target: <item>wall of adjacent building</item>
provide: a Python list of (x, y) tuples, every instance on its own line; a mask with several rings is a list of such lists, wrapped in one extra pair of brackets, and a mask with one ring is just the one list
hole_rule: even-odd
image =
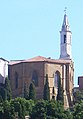
[(79, 76), (78, 79), (79, 90), (83, 90), (83, 76)]
[(0, 83), (5, 83), (5, 77), (8, 76), (8, 61), (4, 60), (1, 58), (0, 61)]

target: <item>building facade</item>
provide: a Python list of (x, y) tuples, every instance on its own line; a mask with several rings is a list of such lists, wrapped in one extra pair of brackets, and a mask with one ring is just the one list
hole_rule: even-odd
[(0, 83), (4, 83), (3, 84), (5, 83), (5, 79), (8, 75), (8, 61), (2, 58), (0, 58)]
[(56, 59), (47, 58), (40, 56), (35, 57), (27, 60), (19, 61), (13, 61), (9, 63), (9, 78), (11, 82), (11, 85), (13, 98), (20, 96), (23, 97), (24, 91), (24, 86), (26, 83), (29, 89), (29, 87), (31, 82), (35, 82), (34, 83), (36, 90), (36, 98), (38, 99), (42, 99), (43, 97), (43, 91), (46, 79), (46, 75), (48, 75), (48, 78), (50, 90), (50, 97), (51, 99), (53, 95), (52, 91), (54, 86), (55, 94), (54, 93), (55, 101), (57, 96), (58, 83), (59, 75), (61, 78), (61, 82), (64, 92), (64, 107), (67, 108), (72, 105), (73, 98), (72, 93), (74, 76), (74, 69), (73, 62), (71, 58), (71, 33), (68, 21), (68, 18), (66, 14), (65, 13), (64, 18), (62, 28), (60, 32), (61, 39), (59, 40), (61, 41), (60, 46), (60, 58), (56, 60)]
[(79, 90), (83, 90), (83, 76), (79, 76), (78, 79)]

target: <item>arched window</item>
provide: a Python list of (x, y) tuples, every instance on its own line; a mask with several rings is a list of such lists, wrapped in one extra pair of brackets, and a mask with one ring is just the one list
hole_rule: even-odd
[(17, 90), (18, 86), (18, 74), (19, 73), (15, 72), (15, 87)]
[(32, 81), (37, 88), (38, 85), (38, 75), (37, 71), (33, 71), (32, 76)]
[(54, 81), (54, 87), (58, 88), (58, 81), (60, 76), (60, 72), (58, 71), (55, 72)]

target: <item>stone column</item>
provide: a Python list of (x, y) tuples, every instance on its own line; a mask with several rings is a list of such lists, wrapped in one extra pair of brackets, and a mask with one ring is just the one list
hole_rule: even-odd
[(66, 67), (67, 66), (63, 65), (63, 84), (64, 96), (64, 108), (67, 109), (69, 107), (67, 94), (66, 91)]
[(64, 92), (66, 88), (66, 76), (65, 71), (66, 73), (66, 68), (64, 64), (63, 66), (63, 74), (64, 72), (63, 77), (63, 88)]

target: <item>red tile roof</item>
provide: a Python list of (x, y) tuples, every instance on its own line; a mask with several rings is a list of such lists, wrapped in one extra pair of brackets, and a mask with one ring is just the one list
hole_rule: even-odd
[(28, 62), (45, 62), (56, 63), (60, 63), (58, 64), (62, 63), (60, 64), (65, 63), (70, 63), (71, 61), (71, 60), (57, 59), (51, 59), (50, 57), (48, 58), (40, 56), (36, 56), (38, 57), (34, 57), (30, 59), (25, 60), (21, 60), (11, 61), (10, 60), (9, 65), (12, 65), (25, 62), (25, 63)]
[(50, 57), (48, 58), (40, 56), (36, 56), (38, 57), (34, 57), (30, 59), (22, 61), (25, 62), (36, 62), (43, 61), (50, 62), (63, 63), (68, 63), (72, 60), (68, 60), (56, 59), (51, 59)]
[(9, 63), (9, 65), (12, 65), (20, 63), (25, 60), (11, 60)]

